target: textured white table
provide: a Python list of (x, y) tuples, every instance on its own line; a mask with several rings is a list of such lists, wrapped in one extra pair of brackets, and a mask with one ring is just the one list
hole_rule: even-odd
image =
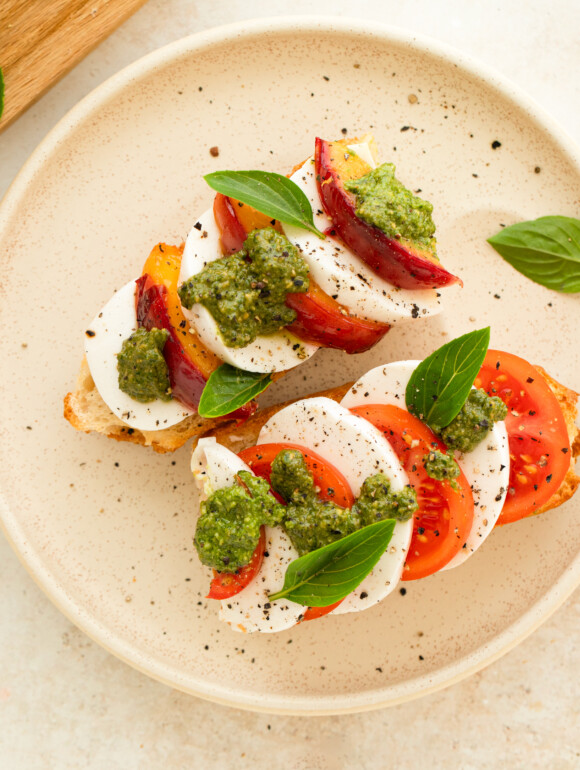
[[(309, 718), (259, 715), (225, 708), (170, 690), (113, 658), (69, 623), (38, 589), (0, 535), (0, 766), (1, 770), (146, 768), (312, 768), (318, 770), (345, 768), (550, 768), (554, 770), (580, 768), (580, 656), (574, 636), (580, 626), (580, 596), (578, 592), (544, 625), (516, 649), (479, 674), (440, 693), (395, 708), (351, 716)], [(578, 45), (580, 6), (576, 0), (505, 0), (501, 4), (455, 0), (416, 0), (348, 3), (343, 0), (318, 0), (315, 8), (304, 0), (287, 3), (252, 0), (215, 3), (208, 0), (152, 0), (117, 31), (0, 138), (0, 195), (5, 190), (31, 151), (55, 123), (83, 96), (119, 69), (152, 50), (179, 37), (225, 23), (267, 15), (322, 13), (371, 19), (435, 37), (491, 65), (525, 89), (580, 142), (580, 49)]]

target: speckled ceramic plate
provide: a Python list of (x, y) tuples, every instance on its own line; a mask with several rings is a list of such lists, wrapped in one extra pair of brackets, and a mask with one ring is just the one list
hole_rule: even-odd
[(484, 243), (501, 224), (552, 213), (577, 214), (580, 168), (575, 150), (559, 129), (511, 85), (436, 43), (379, 26), (338, 19), (296, 18), (251, 22), (212, 31), (172, 44), (129, 67), (88, 96), (53, 130), (26, 165), (2, 205), (0, 225), (3, 248), (0, 315), (3, 396), (0, 401), (2, 517), (6, 533), (32, 575), (64, 613), (111, 652), (154, 677), (195, 695), (246, 708), (304, 714), (355, 711), (403, 701), (459, 680), (512, 647), (547, 617), (580, 581), (578, 502), (496, 532), (465, 566), (405, 586), (374, 609), (354, 616), (332, 617), (273, 636), (244, 636), (219, 625), (216, 608), (204, 599), (208, 580), (193, 551), (194, 507), (188, 448), (165, 456), (95, 436), (76, 433), (62, 418), (62, 397), (75, 381), (86, 323), (115, 290), (136, 275), (155, 241), (180, 241), (213, 197), (201, 178), (208, 171), (235, 166), (286, 170), (312, 152), (314, 138), (374, 131), (385, 158), (396, 162), (400, 176), (434, 203), (441, 255), (447, 267), (464, 278), (465, 289), (447, 291), (445, 314), (392, 331), (374, 351), (354, 358), (325, 350), (270, 391), (270, 400), (301, 394), (353, 378), (377, 364), (395, 359), (421, 357), (450, 337), (491, 322), (493, 345), (533, 359), (572, 387), (579, 383), (578, 298), (549, 292), (519, 276)]

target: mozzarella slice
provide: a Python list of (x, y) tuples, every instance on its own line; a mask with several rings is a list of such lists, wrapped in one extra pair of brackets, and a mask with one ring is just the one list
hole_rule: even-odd
[[(474, 451), (467, 453), (454, 453), (471, 487), (474, 500), (474, 519), (472, 528), (462, 550), (442, 569), (448, 569), (459, 565), (478, 549), (492, 530), (501, 512), (506, 497), (509, 479), (509, 448), (505, 422), (494, 423), (493, 429)], [(341, 401), (342, 405), (349, 408), (367, 404), (390, 404), (405, 409), (405, 392), (410, 376), (420, 361), (400, 361), (372, 369), (356, 382)]]
[[(221, 602), (220, 618), (231, 626), (233, 630), (248, 632), (260, 631), (265, 633), (281, 631), (296, 624), (306, 610), (303, 606), (287, 600), (270, 602), (268, 596), (283, 587), (285, 572), (290, 562), (299, 556), (282, 528), (265, 527), (266, 549), (260, 573), (239, 594)], [(191, 468), (203, 498), (207, 498), (213, 491), (235, 484), (235, 475), (241, 470), (252, 471), (236, 454), (216, 442), (215, 438), (201, 438), (192, 454)]]
[[(277, 442), (291, 442), (308, 448), (320, 455), (344, 475), (354, 495), (358, 495), (365, 478), (382, 471), (390, 479), (393, 492), (401, 491), (409, 482), (393, 450), (380, 432), (366, 420), (355, 416), (330, 399), (319, 397), (299, 401), (281, 410), (266, 423), (259, 434), (258, 444)], [(395, 586), (401, 575), (412, 532), (412, 520), (405, 522), (397, 522), (389, 547), (373, 571), (361, 583), (354, 592), (345, 598), (332, 614), (339, 614), (366, 609), (384, 598)]]
[(93, 335), (85, 335), (85, 352), (90, 372), (99, 393), (111, 411), (120, 419), (130, 427), (145, 431), (159, 430), (174, 425), (193, 413), (176, 400), (166, 401), (156, 400), (149, 403), (140, 403), (119, 389), (118, 382), (117, 355), (121, 350), (122, 344), (138, 327), (135, 310), (136, 281), (131, 281), (118, 291), (92, 321), (89, 328)]
[[(372, 320), (392, 324), (420, 317), (433, 316), (441, 311), (440, 293), (432, 289), (420, 289), (414, 290), (397, 288), (381, 278), (356, 255), (339, 241), (331, 237), (322, 240), (310, 232), (284, 223), (283, 228), (290, 241), (300, 248), (314, 280), (323, 290), (349, 309), (352, 314)], [(315, 225), (322, 233), (332, 227), (332, 222), (324, 212), (317, 188), (314, 163), (312, 157), (290, 177), (306, 195), (312, 206)], [(362, 145), (353, 145), (359, 155), (367, 160)], [(366, 146), (371, 161), (370, 151)]]
[[(273, 372), (291, 369), (311, 357), (319, 346), (303, 342), (287, 331), (258, 336), (253, 342), (242, 348), (233, 348), (225, 345), (213, 316), (202, 304), (195, 304), (190, 310), (182, 308), (200, 338), (203, 344), (225, 362), (243, 370), (255, 372)], [(220, 232), (211, 209), (203, 214), (192, 229), (187, 238), (181, 264), (179, 283), (183, 282), (202, 271), (205, 266), (213, 261), (222, 257), (220, 245)]]

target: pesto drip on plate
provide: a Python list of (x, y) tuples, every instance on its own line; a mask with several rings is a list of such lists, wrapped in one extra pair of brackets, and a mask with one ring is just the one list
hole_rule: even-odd
[(406, 241), (436, 257), (435, 225), (432, 218), (433, 204), (416, 196), (395, 177), (395, 165), (390, 163), (384, 163), (360, 178), (346, 181), (344, 185), (347, 191), (354, 193), (356, 197), (355, 212), (359, 218), (383, 231), (389, 237), (402, 241)]
[(457, 415), (449, 424), (437, 433), (450, 450), (456, 450), (462, 452), (469, 452), (474, 450), (477, 445), (482, 442), (493, 428), (494, 423), (505, 419), (508, 410), (504, 402), (498, 397), (491, 397), (482, 389), (472, 389), (466, 401)]
[(247, 346), (259, 336), (277, 332), (295, 320), (296, 312), (284, 304), (288, 293), (305, 293), (309, 289), (308, 267), (297, 248), (282, 234), (271, 228), (251, 231), (240, 252), (212, 261), (200, 272), (183, 283), (179, 290), (179, 295), (184, 306), (189, 309), (196, 303), (204, 305), (214, 318), (225, 344), (233, 349)]
[(416, 494), (412, 488), (406, 487), (400, 492), (393, 492), (388, 478), (381, 472), (366, 479), (352, 508), (342, 508), (334, 502), (320, 499), (313, 478), (300, 451), (287, 448), (278, 454), (272, 464), (271, 487), (287, 504), (281, 506), (270, 493), (268, 483), (242, 471), (238, 476), (243, 484), (216, 490), (202, 505), (194, 540), (201, 562), (218, 570), (232, 572), (249, 563), (258, 542), (261, 524), (283, 526), (299, 554), (303, 555), (324, 546), (375, 522), (392, 518), (402, 521), (409, 519), (417, 508)]

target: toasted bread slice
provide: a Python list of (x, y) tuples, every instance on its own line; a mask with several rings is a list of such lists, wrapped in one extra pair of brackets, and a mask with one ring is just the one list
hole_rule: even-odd
[[(575, 423), (577, 411), (578, 394), (562, 385), (553, 378), (541, 367), (537, 366), (538, 371), (543, 375), (558, 401), (562, 409), (568, 430), (571, 448), (570, 467), (562, 483), (551, 498), (540, 508), (535, 513), (537, 514), (559, 506), (573, 495), (580, 483), (580, 478), (575, 471), (576, 458), (580, 455), (580, 430)], [(255, 444), (262, 427), (277, 411), (299, 399), (294, 399), (282, 404), (261, 410), (244, 423), (235, 429), (225, 426), (210, 429), (204, 436), (214, 436), (218, 442), (235, 452), (239, 452), (244, 448)], [(353, 383), (349, 383), (344, 385), (320, 392), (306, 397), (324, 396), (337, 401), (341, 400)]]
[[(115, 439), (152, 447), (157, 452), (162, 453), (175, 451), (194, 436), (200, 436), (210, 430), (218, 423), (223, 424), (223, 420), (202, 418), (198, 415), (193, 415), (168, 428), (154, 431), (142, 431), (128, 426), (113, 414), (101, 397), (92, 378), (86, 359), (83, 359), (74, 392), (69, 392), (64, 398), (64, 416), (76, 430), (88, 432), (94, 431)], [(231, 426), (231, 422), (225, 424)]]

